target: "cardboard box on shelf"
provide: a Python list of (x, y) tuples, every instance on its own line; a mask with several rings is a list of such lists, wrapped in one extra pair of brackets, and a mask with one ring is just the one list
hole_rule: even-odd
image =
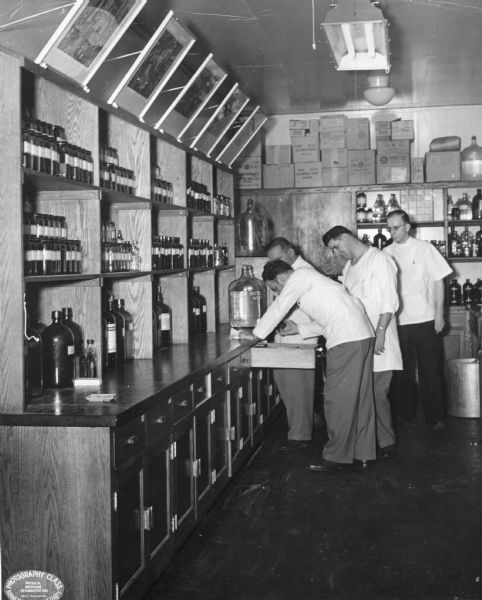
[(375, 150), (348, 150), (348, 181), (349, 185), (362, 185), (375, 183)]
[(395, 120), (391, 122), (391, 140), (408, 140), (410, 141), (414, 139), (414, 120)]
[(375, 134), (376, 140), (383, 139), (390, 140), (391, 136), (391, 121), (380, 121), (375, 123)]
[(410, 183), (410, 161), (409, 140), (392, 141), (386, 140), (378, 140), (377, 145), (377, 184), (390, 183)]
[(424, 183), (424, 159), (421, 157), (411, 157), (411, 183)]
[(427, 152), (425, 155), (425, 179), (427, 182), (448, 181), (460, 181), (461, 177), (461, 172), (460, 151), (443, 151), (439, 152)]
[(285, 188), (290, 188), (294, 187), (294, 164), (278, 164), (266, 165), (263, 165), (263, 185), (264, 189)]
[(322, 164), (323, 162), (323, 168), (347, 168), (348, 152), (346, 149), (324, 149), (321, 154)]
[(345, 167), (340, 168), (334, 167), (330, 167), (326, 168), (322, 165), (322, 173), (321, 177), (323, 182), (323, 186), (341, 186), (348, 185), (348, 169)]
[(294, 172), (295, 186), (296, 188), (317, 187), (324, 185), (322, 178), (322, 164), (319, 160), (314, 162), (300, 163), (294, 165)]
[(320, 152), (318, 135), (310, 135), (304, 137), (292, 138), (292, 145), (293, 161), (294, 163), (305, 162), (320, 162)]
[(324, 116), (320, 117), (320, 145), (321, 149), (342, 149), (347, 147), (346, 130), (347, 126), (346, 124), (347, 120), (345, 115), (335, 115), (331, 116)]
[(295, 131), (303, 131), (305, 135), (317, 135), (319, 132), (319, 119), (300, 120), (296, 120), (290, 119), (289, 122), (290, 135), (296, 136)]
[(370, 149), (370, 126), (368, 118), (355, 118), (353, 119), (347, 119), (347, 149)]
[(265, 164), (287, 164), (291, 163), (292, 157), (291, 158), (292, 149), (292, 145), (267, 145), (265, 151)]
[(234, 175), (235, 187), (242, 189), (258, 189), (262, 188), (262, 167), (261, 156), (250, 156), (237, 161), (234, 165)]

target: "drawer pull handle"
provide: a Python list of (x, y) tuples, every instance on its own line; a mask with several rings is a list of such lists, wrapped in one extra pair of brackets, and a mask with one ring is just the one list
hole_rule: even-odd
[(204, 386), (200, 386), (200, 387), (196, 389), (196, 393), (199, 394), (201, 394), (205, 392), (205, 388)]
[(158, 424), (162, 424), (166, 423), (168, 419), (167, 418), (166, 416), (160, 416), (155, 419), (155, 423)]
[(185, 400), (180, 401), (178, 404), (179, 407), (186, 408), (188, 407), (189, 401), (185, 399)]
[(216, 378), (216, 381), (220, 383), (223, 383), (224, 381), (224, 376), (220, 376)]
[(126, 445), (134, 445), (138, 444), (140, 440), (140, 436), (136, 434), (131, 436), (126, 440)]

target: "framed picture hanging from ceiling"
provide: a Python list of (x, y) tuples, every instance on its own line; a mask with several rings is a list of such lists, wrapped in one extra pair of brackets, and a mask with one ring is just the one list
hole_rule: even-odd
[(124, 108), (144, 120), (144, 116), (152, 105), (195, 42), (195, 37), (173, 17), (173, 12), (169, 11), (166, 16), (108, 99), (108, 103)]
[(86, 88), (88, 83), (145, 4), (147, 0), (77, 0), (35, 60), (37, 64), (54, 69)]

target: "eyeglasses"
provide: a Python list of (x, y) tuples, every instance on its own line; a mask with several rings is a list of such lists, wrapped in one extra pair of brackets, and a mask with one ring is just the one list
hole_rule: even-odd
[(385, 229), (390, 233), (395, 232), (404, 227), (405, 224), (403, 224), (399, 226), (388, 227), (388, 225)]

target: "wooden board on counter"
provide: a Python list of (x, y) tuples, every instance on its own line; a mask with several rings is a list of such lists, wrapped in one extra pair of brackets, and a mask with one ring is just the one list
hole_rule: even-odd
[(251, 347), (251, 368), (278, 368), (301, 369), (315, 369), (315, 350), (313, 346), (286, 344), (276, 344), (272, 343), (264, 347)]

